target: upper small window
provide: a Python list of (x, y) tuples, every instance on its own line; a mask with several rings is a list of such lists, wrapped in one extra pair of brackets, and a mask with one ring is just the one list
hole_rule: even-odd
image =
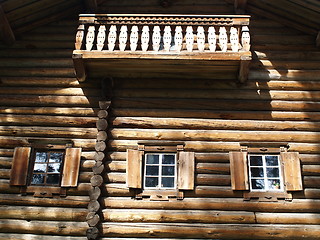
[(58, 186), (60, 183), (62, 172), (62, 168), (63, 164), (64, 154), (63, 152), (55, 151), (40, 151), (36, 150), (34, 157), (34, 163), (32, 171), (31, 183), (29, 184), (34, 185), (53, 185)]
[(166, 153), (162, 154), (152, 153), (148, 153), (145, 155), (144, 172), (144, 189), (176, 189), (176, 178), (177, 174), (176, 159), (176, 154), (172, 154)]
[(257, 155), (251, 154), (248, 156), (250, 187), (250, 191), (283, 191), (284, 189), (279, 157), (279, 155)]

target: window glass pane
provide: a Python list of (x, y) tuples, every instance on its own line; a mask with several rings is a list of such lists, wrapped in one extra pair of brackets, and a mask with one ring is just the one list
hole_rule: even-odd
[(174, 178), (172, 177), (162, 177), (162, 187), (171, 188), (175, 187), (174, 186)]
[(165, 155), (164, 154), (162, 163), (165, 164), (175, 164), (175, 155)]
[(60, 174), (48, 174), (47, 177), (47, 184), (59, 184)]
[(278, 166), (278, 156), (267, 156), (265, 157), (266, 161), (266, 165), (269, 166)]
[(154, 177), (146, 177), (145, 182), (145, 186), (148, 187), (157, 187), (158, 185), (158, 178)]
[(282, 188), (280, 186), (280, 180), (278, 179), (270, 179), (266, 182), (268, 182), (268, 188), (270, 189), (274, 189), (274, 190)]
[(251, 183), (252, 189), (256, 189), (256, 190), (260, 189), (261, 190), (265, 189), (265, 184), (263, 179), (251, 179)]
[(45, 173), (46, 171), (47, 164), (40, 164), (36, 163), (34, 166), (34, 171), (32, 172), (41, 173)]
[(264, 168), (258, 168), (254, 167), (256, 168), (250, 168), (251, 172), (251, 176), (254, 177), (262, 177), (264, 176), (263, 169)]
[(157, 166), (146, 166), (146, 175), (157, 175), (155, 176), (159, 175), (159, 167)]
[(174, 176), (175, 174), (175, 167), (173, 166), (163, 166), (162, 169), (162, 175), (167, 176)]
[(147, 160), (146, 163), (149, 164), (159, 164), (159, 155), (152, 155), (148, 154), (147, 156)]
[(53, 162), (62, 162), (63, 154), (64, 153), (58, 152), (51, 152), (50, 155), (50, 160), (48, 161)]
[(60, 173), (61, 169), (61, 163), (50, 163), (52, 164), (48, 164), (48, 172), (53, 173)]
[(270, 177), (279, 177), (279, 168), (267, 168), (267, 175), (268, 179)]
[(44, 174), (33, 174), (31, 184), (44, 184), (44, 180), (45, 176)]
[(47, 153), (45, 152), (36, 152), (36, 157), (35, 162), (46, 162), (47, 160)]
[(263, 164), (262, 160), (262, 156), (250, 156), (250, 166), (262, 166)]

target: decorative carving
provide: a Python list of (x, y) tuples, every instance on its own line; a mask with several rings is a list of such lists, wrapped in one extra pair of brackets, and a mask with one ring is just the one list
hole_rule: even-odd
[(235, 27), (231, 27), (230, 32), (230, 38), (231, 48), (233, 52), (238, 52), (239, 50), (239, 41), (238, 32), (236, 28)]
[(132, 26), (131, 30), (130, 39), (130, 47), (131, 51), (136, 51), (137, 47), (138, 39), (138, 27), (136, 26)]
[(202, 26), (198, 26), (197, 31), (197, 41), (198, 49), (200, 52), (204, 52), (205, 46), (205, 37), (204, 28)]
[(175, 47), (178, 52), (180, 52), (182, 48), (183, 39), (182, 28), (181, 26), (176, 26), (175, 31), (174, 42), (175, 40)]
[(80, 50), (81, 49), (84, 36), (85, 27), (82, 23), (81, 26), (80, 24), (77, 30), (76, 37), (75, 48), (76, 50)]
[(216, 37), (215, 28), (213, 27), (209, 27), (208, 32), (208, 38), (209, 48), (211, 52), (215, 52), (216, 50)]
[(219, 32), (219, 45), (221, 49), (222, 52), (226, 52), (227, 50), (228, 37), (227, 35), (226, 28), (224, 27), (220, 27)]
[(109, 51), (113, 51), (114, 50), (117, 36), (117, 29), (115, 25), (112, 25), (110, 28), (108, 36), (108, 49)]
[(100, 51), (102, 50), (104, 46), (105, 38), (106, 37), (105, 34), (106, 29), (105, 25), (101, 25), (99, 28), (97, 38), (97, 50)]
[(170, 51), (171, 43), (172, 39), (171, 32), (171, 27), (169, 26), (165, 26), (164, 31), (163, 40), (164, 46), (164, 50), (166, 51)]
[(250, 51), (250, 37), (249, 30), (248, 26), (243, 26), (242, 29), (242, 35), (241, 39), (242, 49), (244, 51)]
[(149, 37), (150, 39), (149, 31), (149, 27), (147, 26), (143, 26), (142, 30), (141, 41), (141, 45), (142, 51), (147, 51), (149, 46)]
[(193, 50), (194, 38), (193, 34), (193, 30), (192, 26), (188, 26), (186, 30), (186, 42), (187, 50), (188, 52), (192, 52)]
[(93, 26), (89, 26), (88, 31), (86, 37), (86, 50), (91, 51), (93, 46), (93, 44), (95, 37), (95, 27)]
[(120, 29), (119, 40), (119, 47), (120, 51), (125, 51), (126, 46), (127, 42), (127, 27), (128, 26), (124, 25), (123, 26), (122, 25)]
[(155, 51), (159, 51), (161, 38), (160, 27), (158, 26), (154, 26), (153, 28), (152, 43), (154, 52)]

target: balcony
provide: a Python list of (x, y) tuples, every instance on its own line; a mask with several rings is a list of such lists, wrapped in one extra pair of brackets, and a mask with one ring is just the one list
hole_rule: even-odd
[(76, 75), (79, 81), (84, 81), (87, 77), (100, 78), (110, 77), (153, 78), (178, 78), (211, 79), (236, 79), (241, 82), (245, 82), (247, 78), (249, 65), (251, 58), (249, 24), (250, 17), (246, 15), (165, 15), (143, 14), (81, 14), (79, 20), (79, 26), (77, 31), (73, 58)]

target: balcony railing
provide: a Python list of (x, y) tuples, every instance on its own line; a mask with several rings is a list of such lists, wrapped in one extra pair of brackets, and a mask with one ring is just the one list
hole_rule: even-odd
[(181, 59), (201, 56), (207, 60), (239, 60), (250, 57), (250, 35), (248, 26), (250, 17), (245, 15), (234, 15), (230, 16), (218, 15), (173, 15), (135, 14), (80, 14), (79, 25), (77, 32), (75, 44), (74, 59), (84, 58), (88, 59), (109, 58), (139, 58), (148, 56), (150, 58), (164, 58), (173, 59), (172, 57)]

